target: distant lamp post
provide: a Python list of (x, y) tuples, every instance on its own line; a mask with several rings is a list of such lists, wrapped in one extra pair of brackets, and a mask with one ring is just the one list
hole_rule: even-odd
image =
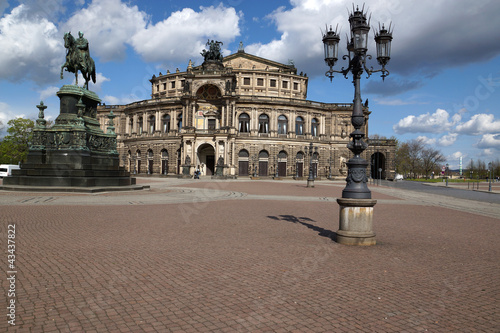
[(257, 167), (256, 164), (258, 160), (258, 159), (257, 155), (253, 155), (251, 159), (252, 160), (253, 168), (253, 178), (256, 178)]
[(386, 30), (383, 24), (375, 33), (377, 60), (382, 68), (374, 71), (373, 67), (367, 68), (365, 60), (373, 58), (367, 52), (368, 34), (370, 30), (370, 26), (363, 8), (361, 10), (353, 5), (353, 11), (349, 14), (350, 32), (347, 42), (347, 54), (343, 56), (343, 60), (349, 59), (348, 67), (338, 71), (333, 69), (338, 59), (338, 46), (340, 39), (337, 29), (326, 31), (323, 37), (325, 62), (331, 68), (324, 74), (332, 80), (334, 73), (342, 73), (346, 79), (349, 73), (352, 73), (354, 88), (353, 108), (351, 122), (355, 130), (349, 135), (352, 139), (346, 147), (355, 155), (347, 162), (348, 170), (348, 175), (346, 179), (346, 186), (342, 193), (342, 198), (337, 200), (340, 206), (340, 225), (336, 235), (336, 241), (343, 244), (354, 245), (372, 245), (376, 243), (374, 233), (372, 229), (373, 207), (377, 200), (371, 200), (371, 192), (368, 188), (366, 172), (368, 162), (360, 156), (368, 146), (363, 140), (365, 133), (361, 130), (365, 123), (365, 117), (363, 112), (360, 88), (361, 75), (366, 71), (367, 77), (376, 72), (380, 72), (383, 80), (389, 73), (385, 67), (390, 59), (392, 36), (391, 26)]
[(307, 181), (307, 187), (314, 187), (314, 179), (312, 163), (313, 155), (313, 151), (316, 152), (317, 152), (318, 148), (316, 147), (313, 148), (313, 143), (311, 142), (309, 146), (310, 147), (305, 146), (304, 149), (306, 155), (309, 155), (309, 175)]
[(492, 190), (492, 164), (490, 161), (488, 164), (488, 170), (489, 186), (489, 192), (493, 191)]
[(276, 157), (275, 172), (275, 178), (278, 178), (279, 176), (278, 170), (279, 160), (279, 153)]
[(332, 169), (332, 164), (334, 161), (335, 160), (331, 157), (329, 157), (327, 161), (329, 164), (329, 171), (328, 178), (331, 179), (332, 177), (331, 171)]

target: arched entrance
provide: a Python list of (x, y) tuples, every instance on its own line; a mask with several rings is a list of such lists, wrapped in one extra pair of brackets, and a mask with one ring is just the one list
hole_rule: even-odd
[(161, 154), (161, 174), (166, 175), (168, 174), (168, 152), (166, 149), (162, 149)]
[(280, 151), (278, 155), (278, 160), (277, 173), (278, 177), (286, 177), (287, 175), (287, 159), (288, 155), (286, 151)]
[(239, 174), (239, 176), (247, 176), (250, 174), (248, 173), (249, 167), (249, 152), (245, 149), (241, 149), (238, 156)]
[(296, 158), (296, 177), (303, 177), (304, 158), (304, 153), (301, 151), (297, 153)]
[(141, 170), (141, 154), (140, 150), (137, 150), (136, 153), (136, 173), (139, 174), (140, 174)]
[(148, 165), (147, 174), (153, 174), (154, 160), (154, 155), (152, 150), (150, 149), (147, 151), (148, 161), (147, 160)]
[(312, 158), (312, 163), (313, 177), (316, 178), (318, 177), (318, 172), (319, 158), (319, 154), (316, 152), (314, 152)]
[(386, 159), (384, 154), (379, 152), (377, 152), (371, 155), (371, 177), (374, 179), (386, 179), (385, 160)]
[(200, 170), (202, 175), (215, 175), (215, 152), (214, 147), (209, 144), (205, 143), (200, 146), (197, 151), (197, 159), (198, 159), (196, 167), (200, 166)]
[(259, 168), (258, 173), (259, 171), (259, 176), (262, 176), (267, 177), (268, 175), (268, 167), (269, 153), (265, 150), (263, 150), (259, 152)]

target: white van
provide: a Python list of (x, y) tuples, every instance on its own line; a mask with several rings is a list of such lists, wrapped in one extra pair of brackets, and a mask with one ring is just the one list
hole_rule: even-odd
[(13, 175), (12, 174), (12, 170), (16, 169), (20, 169), (21, 168), (17, 165), (0, 164), (0, 178), (1, 178)]

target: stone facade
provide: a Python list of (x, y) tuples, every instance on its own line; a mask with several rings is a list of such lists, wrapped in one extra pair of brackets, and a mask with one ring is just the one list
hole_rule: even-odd
[[(115, 124), (121, 165), (125, 166), (130, 172), (138, 174), (191, 175), (199, 168), (201, 175), (213, 175), (217, 172), (229, 177), (258, 175), (262, 177), (272, 176), (285, 177), (307, 177), (311, 157), (314, 174), (318, 177), (345, 177), (347, 173), (346, 163), (352, 154), (346, 147), (353, 128), (350, 122), (352, 104), (324, 103), (307, 100), (308, 77), (293, 66), (279, 63), (248, 54), (241, 49), (236, 53), (225, 57), (222, 62), (206, 62), (194, 68), (190, 60), (186, 71), (154, 75), (151, 80), (152, 98), (125, 105), (102, 105), (97, 108), (102, 129), (106, 128), (107, 116), (112, 109), (116, 117)], [(393, 177), (394, 140), (385, 142), (384, 150), (376, 151), (384, 155), (384, 179)], [(362, 156), (370, 162), (375, 151), (370, 148)], [(305, 149), (312, 141), (315, 148), (312, 155), (307, 155)], [(367, 124), (370, 112), (366, 106), (364, 112)], [(368, 137), (368, 124), (363, 130)]]

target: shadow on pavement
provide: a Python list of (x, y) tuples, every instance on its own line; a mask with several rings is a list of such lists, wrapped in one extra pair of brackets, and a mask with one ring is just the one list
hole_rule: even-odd
[(305, 217), (298, 217), (291, 215), (281, 215), (277, 216), (267, 216), (268, 218), (279, 221), (285, 221), (294, 223), (298, 223), (307, 227), (308, 228), (313, 230), (317, 232), (320, 236), (329, 238), (333, 239), (335, 235), (335, 232), (314, 225), (307, 222), (315, 222), (315, 221), (309, 218)]

